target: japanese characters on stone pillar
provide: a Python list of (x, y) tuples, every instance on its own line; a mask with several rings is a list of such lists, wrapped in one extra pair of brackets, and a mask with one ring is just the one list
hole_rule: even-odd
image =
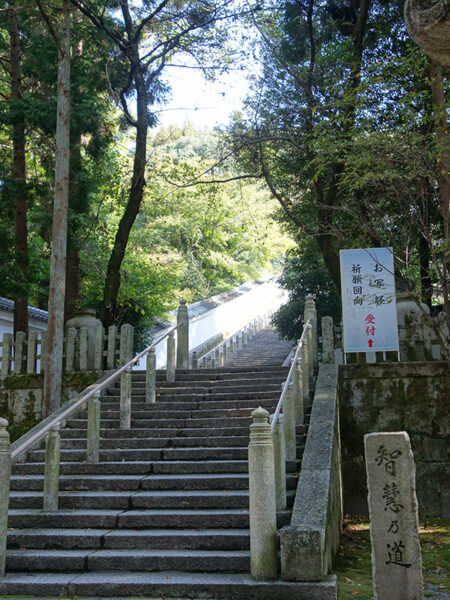
[(398, 340), (397, 317), (395, 297), (395, 284), (392, 248), (371, 248), (365, 249), (340, 250), (340, 257), (343, 318), (343, 349), (345, 353), (357, 352), (398, 351), (399, 347)]
[(403, 431), (393, 433), (373, 433), (365, 435), (364, 442), (368, 489), (368, 498), (370, 521), (370, 530), (372, 546), (372, 566), (374, 593), (374, 600), (423, 600), (422, 564), (418, 530), (418, 507), (415, 488), (415, 467), (408, 434)]

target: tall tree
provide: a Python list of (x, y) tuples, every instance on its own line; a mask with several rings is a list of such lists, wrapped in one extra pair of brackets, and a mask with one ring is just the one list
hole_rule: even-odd
[[(103, 299), (102, 319), (105, 325), (110, 325), (115, 319), (121, 275), (120, 271), (132, 227), (139, 212), (143, 196), (147, 158), (147, 134), (149, 126), (155, 125), (156, 120), (151, 108), (164, 94), (164, 86), (161, 81), (161, 76), (170, 58), (181, 52), (193, 54), (200, 63), (206, 50), (218, 47), (220, 34), (213, 24), (230, 16), (231, 0), (216, 3), (203, 0), (188, 1), (170, 0), (145, 0), (138, 5), (130, 0), (120, 0), (119, 7), (115, 1), (109, 5), (113, 14), (105, 15), (104, 2), (97, 12), (94, 5), (83, 0), (71, 0), (72, 4), (90, 19), (94, 25), (114, 42), (119, 53), (115, 60), (120, 60), (122, 75), (113, 82), (127, 124), (135, 129), (133, 168), (127, 202), (120, 220), (107, 269)], [(128, 104), (132, 98), (136, 104), (136, 111), (132, 110)], [(120, 19), (116, 9), (120, 9)]]
[(28, 280), (29, 276), (27, 226), (27, 196), (25, 146), (25, 121), (23, 108), (20, 103), (22, 95), (21, 82), (21, 62), (20, 31), (17, 2), (11, 1), (8, 12), (10, 31), (10, 69), (11, 91), (10, 101), (12, 109), (13, 175), (14, 221), (16, 266), (14, 302), (14, 332), (21, 331), (28, 333)]
[(61, 0), (59, 30), (55, 31), (49, 23), (58, 47), (58, 78), (56, 148), (54, 204), (53, 209), (51, 264), (50, 272), (49, 313), (47, 343), (47, 352), (44, 382), (44, 412), (47, 416), (60, 406), (62, 391), (62, 371), (64, 324), (65, 279), (67, 244), (67, 228), (69, 193), (70, 131), (70, 0)]

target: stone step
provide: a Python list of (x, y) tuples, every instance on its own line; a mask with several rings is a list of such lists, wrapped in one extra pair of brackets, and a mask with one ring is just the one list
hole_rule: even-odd
[[(252, 380), (235, 380), (214, 382), (206, 383), (202, 386), (189, 384), (183, 386), (176, 382), (169, 385), (165, 385), (161, 382), (157, 387), (156, 392), (161, 399), (168, 395), (188, 394), (205, 395), (212, 392), (217, 393), (233, 393), (257, 391), (278, 391), (285, 379), (282, 375), (274, 381), (274, 378), (269, 378), (266, 382), (261, 382), (259, 378)], [(132, 382), (132, 393), (136, 391), (142, 392), (146, 387), (145, 381), (140, 382)], [(120, 386), (110, 389), (110, 392), (115, 395), (119, 393)], [(108, 394), (103, 397), (109, 398)]]
[[(127, 449), (164, 448), (201, 447), (207, 447), (216, 446), (220, 439), (220, 446), (223, 447), (243, 446), (248, 445), (249, 435), (245, 436), (221, 436), (172, 438), (120, 438), (100, 439), (100, 445), (101, 449), (118, 449), (122, 448)], [(86, 438), (80, 439), (63, 439), (61, 442), (61, 448), (70, 449), (86, 449)]]
[[(164, 419), (168, 418), (195, 419), (226, 417), (231, 417), (250, 416), (252, 411), (260, 406), (264, 405), (269, 410), (275, 410), (278, 400), (274, 399), (269, 401), (262, 399), (252, 400), (247, 406), (241, 407), (230, 407), (223, 403), (217, 408), (211, 408), (207, 406), (203, 408), (168, 410), (170, 409), (162, 409), (158, 406), (143, 409), (132, 406), (132, 419), (136, 421), (144, 419)], [(120, 416), (119, 404), (112, 409), (101, 409), (101, 420), (105, 419), (107, 420), (114, 419), (119, 420)], [(82, 411), (78, 416), (79, 419), (87, 419), (87, 411)]]
[[(220, 459), (225, 460), (246, 459), (248, 455), (248, 447), (212, 447), (210, 448), (165, 448), (143, 449), (100, 450), (100, 463), (106, 462), (125, 461), (138, 461), (147, 460), (151, 461), (166, 460), (170, 461), (177, 460), (207, 460)], [(62, 449), (60, 454), (62, 462), (67, 461), (81, 461), (86, 459), (86, 451), (82, 450)], [(28, 460), (42, 462), (45, 457), (45, 450), (37, 450), (29, 452)]]
[[(75, 490), (79, 491), (88, 490), (100, 490), (109, 491), (113, 490), (134, 491), (139, 489), (150, 490), (247, 490), (248, 486), (248, 473), (228, 473), (216, 474), (212, 474), (138, 475), (110, 475), (98, 474), (84, 475), (80, 474), (72, 475), (61, 475), (59, 479), (59, 487), (61, 491)], [(43, 491), (44, 474), (13, 476), (11, 480), (11, 491)], [(288, 472), (286, 482), (288, 489), (296, 489), (297, 475)]]
[(36, 573), (44, 571), (59, 572), (67, 571), (71, 572), (110, 571), (138, 571), (142, 572), (171, 570), (199, 572), (244, 572), (249, 570), (249, 552), (244, 550), (232, 550), (224, 551), (220, 550), (142, 549), (109, 549), (95, 550), (91, 549), (67, 550), (57, 549), (59, 551), (43, 549), (17, 550), (8, 550), (6, 558), (6, 568), (8, 572), (19, 571), (23, 572), (30, 571)]
[[(14, 528), (95, 528), (113, 529), (117, 527), (126, 529), (161, 528), (177, 529), (248, 528), (249, 524), (248, 510), (242, 509), (205, 509), (201, 510), (175, 509), (154, 509), (132, 510), (98, 509), (60, 510), (53, 512), (44, 512), (40, 509), (10, 509), (9, 514), (8, 526)], [(290, 514), (287, 510), (277, 515), (278, 526), (281, 527), (288, 524), (290, 520)]]
[[(263, 391), (258, 390), (254, 391), (242, 391), (238, 394), (229, 391), (225, 392), (215, 392), (215, 391), (202, 394), (187, 393), (171, 394), (164, 394), (164, 401), (167, 402), (176, 401), (179, 402), (185, 401), (192, 402), (202, 400), (206, 401), (206, 397), (212, 401), (217, 400), (225, 401), (236, 399), (237, 395), (241, 399), (260, 399), (269, 398), (267, 399), (279, 398), (280, 394), (280, 389), (277, 390)], [(132, 397), (134, 399), (138, 399), (145, 396), (145, 391), (143, 387), (142, 389), (133, 390)], [(119, 401), (120, 397), (118, 389), (116, 394), (112, 393), (105, 397), (110, 401), (115, 398)]]
[[(132, 414), (131, 425), (131, 429), (138, 428), (140, 429), (145, 428), (151, 429), (156, 428), (176, 428), (178, 429), (207, 427), (205, 428), (224, 427), (249, 427), (251, 423), (251, 417), (232, 417), (193, 419), (195, 418), (181, 419), (172, 418), (160, 419), (134, 419)], [(119, 419), (102, 419), (101, 424), (102, 428), (119, 429)], [(71, 419), (67, 421), (67, 427), (72, 428), (86, 428), (86, 419)]]
[[(207, 436), (212, 437), (226, 437), (235, 435), (239, 436), (248, 435), (249, 430), (247, 426), (235, 427), (219, 427), (209, 430), (206, 428), (185, 428), (174, 432), (173, 428), (152, 429), (144, 428), (135, 428), (127, 430), (104, 428), (101, 429), (101, 439), (128, 438), (164, 438), (173, 437), (174, 433), (178, 437), (189, 438), (199, 436), (203, 437)], [(86, 428), (78, 429), (65, 429), (61, 430), (61, 439), (73, 439), (86, 437)]]
[[(60, 510), (75, 509), (118, 509), (129, 510), (149, 508), (187, 508), (191, 509), (198, 508), (248, 508), (248, 490), (211, 490), (157, 491), (153, 489), (149, 491), (118, 490), (110, 491), (81, 491), (77, 490), (69, 491), (60, 491), (59, 496), (59, 506)], [(14, 509), (43, 508), (43, 498), (42, 491), (27, 491), (21, 490), (11, 492), (10, 499), (10, 507)], [(290, 501), (292, 494), (288, 494)]]
[[(153, 467), (154, 463), (151, 461), (136, 461), (132, 462), (114, 461), (102, 463), (100, 468), (98, 464), (89, 464), (85, 462), (80, 462), (61, 462), (60, 467), (60, 473), (63, 475), (78, 475), (101, 474), (105, 475), (110, 474), (123, 474), (127, 475), (138, 474), (149, 474), (153, 472)], [(18, 463), (13, 466), (13, 474), (19, 475), (43, 474), (44, 470), (44, 462), (26, 463)]]
[(179, 529), (175, 530), (157, 529), (148, 530), (122, 529), (113, 530), (97, 529), (45, 529), (31, 528), (29, 529), (16, 529), (8, 531), (8, 548), (37, 548), (68, 549), (99, 548), (112, 549), (116, 548), (139, 549), (168, 549), (172, 548), (183, 549), (249, 550), (249, 529), (217, 529), (203, 530)]
[(336, 600), (336, 575), (330, 575), (320, 582), (288, 582), (280, 580), (268, 582), (254, 581), (249, 574), (217, 573), (188, 573), (169, 571), (142, 573), (121, 571), (123, 572), (94, 572), (77, 575), (70, 573), (11, 573), (0, 579), (0, 595), (47, 595), (60, 600), (87, 597), (107, 598), (111, 600), (129, 599), (133, 596), (150, 600), (165, 598), (169, 599), (194, 598), (226, 600)]

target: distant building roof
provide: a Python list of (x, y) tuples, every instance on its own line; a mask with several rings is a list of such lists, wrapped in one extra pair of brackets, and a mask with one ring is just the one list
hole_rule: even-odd
[[(29, 318), (36, 321), (47, 322), (48, 320), (48, 312), (43, 310), (28, 306), (28, 312)], [(7, 312), (13, 312), (14, 308), (14, 301), (8, 299), (0, 296), (0, 310), (3, 310)]]

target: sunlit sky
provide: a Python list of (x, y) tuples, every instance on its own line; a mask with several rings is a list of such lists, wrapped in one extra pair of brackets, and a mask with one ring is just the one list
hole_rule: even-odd
[(180, 68), (171, 68), (168, 80), (172, 88), (172, 100), (167, 104), (161, 107), (158, 117), (161, 125), (177, 124), (181, 126), (187, 122), (191, 123), (199, 129), (210, 129), (217, 125), (224, 125), (228, 122), (231, 113), (241, 109), (243, 101), (249, 90), (245, 72), (236, 71), (220, 76), (213, 82), (206, 81), (201, 73), (197, 70)]

